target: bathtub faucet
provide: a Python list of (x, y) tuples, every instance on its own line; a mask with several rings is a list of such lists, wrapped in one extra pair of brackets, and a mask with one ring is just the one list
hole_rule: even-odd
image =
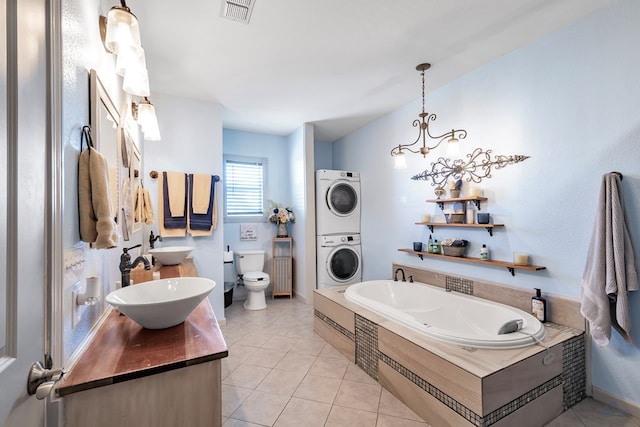
[(406, 279), (404, 270), (401, 268), (397, 268), (394, 273), (394, 281), (398, 281), (397, 275), (399, 271), (400, 272), (402, 273), (402, 282), (406, 282)]
[(146, 257), (139, 256), (131, 263), (131, 256), (128, 252), (129, 250), (142, 246), (139, 244), (129, 248), (123, 248), (123, 252), (121, 256), (120, 261), (119, 267), (121, 274), (121, 286), (124, 287), (129, 286), (130, 282), (130, 273), (132, 269), (136, 267), (139, 263), (143, 263), (145, 270), (150, 270), (151, 266), (149, 262)]

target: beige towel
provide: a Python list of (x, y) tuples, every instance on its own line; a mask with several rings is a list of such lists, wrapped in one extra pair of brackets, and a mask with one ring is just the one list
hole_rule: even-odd
[(189, 228), (188, 232), (194, 237), (210, 236), (217, 226), (217, 192), (214, 193), (213, 209), (212, 222), (212, 226), (210, 230), (192, 230)]
[(144, 202), (142, 196), (142, 189), (139, 185), (134, 192), (134, 219), (135, 223), (141, 223), (142, 221), (142, 206)]
[(125, 223), (121, 224), (127, 228), (125, 235), (126, 237), (127, 233), (131, 235), (133, 231), (133, 227), (135, 219), (134, 216), (134, 199), (133, 192), (132, 183), (129, 177), (125, 177), (122, 184), (121, 195), (121, 204), (122, 210), (124, 217), (124, 222)]
[(212, 180), (211, 175), (203, 174), (193, 174), (192, 205), (193, 213), (198, 214), (207, 214), (210, 199), (211, 187), (211, 182)]
[(116, 231), (116, 225), (112, 215), (112, 211), (110, 195), (109, 170), (108, 163), (105, 157), (93, 148), (87, 148), (80, 155), (79, 161), (78, 184), (79, 216), (80, 237), (83, 242), (95, 243), (96, 249), (109, 249), (117, 246), (118, 237)]
[(639, 290), (638, 276), (635, 264), (635, 254), (628, 229), (619, 174), (609, 173), (603, 176), (594, 224), (585, 267), (582, 279), (581, 306), (581, 313), (589, 322), (591, 335), (597, 344), (603, 346), (609, 343), (612, 325), (627, 342), (631, 343), (631, 325), (628, 301), (628, 291)]
[(163, 178), (163, 174), (160, 173), (158, 176), (158, 207), (159, 205), (158, 214), (158, 226), (159, 232), (161, 237), (186, 237), (186, 229), (166, 229), (164, 226), (164, 208), (163, 210), (164, 202), (163, 189), (164, 185)]
[(173, 172), (167, 171), (167, 181), (166, 185), (168, 185), (169, 207), (172, 217), (182, 217), (185, 215), (186, 185), (185, 187), (186, 174), (181, 172)]
[[(110, 167), (109, 170), (110, 194), (110, 200), (118, 200), (118, 169), (114, 167)], [(117, 211), (117, 204), (113, 204), (112, 209), (112, 214), (113, 218), (116, 218), (118, 214)]]
[(142, 220), (145, 224), (150, 225), (154, 223), (155, 221), (153, 208), (149, 192), (146, 188), (141, 188), (142, 196)]

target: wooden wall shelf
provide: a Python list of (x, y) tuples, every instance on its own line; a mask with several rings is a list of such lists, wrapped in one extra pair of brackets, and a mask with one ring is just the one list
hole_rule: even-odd
[(529, 265), (517, 265), (511, 262), (492, 260), (482, 260), (478, 258), (468, 257), (456, 257), (439, 254), (434, 254), (427, 252), (417, 251), (402, 248), (397, 251), (418, 255), (420, 259), (424, 259), (424, 256), (463, 262), (479, 264), (490, 266), (501, 267), (507, 268), (512, 275), (515, 276), (515, 270), (537, 271), (547, 269), (543, 266)]
[(445, 223), (423, 222), (416, 222), (415, 225), (426, 225), (430, 230), (433, 234), (434, 227), (451, 227), (474, 228), (484, 228), (488, 231), (490, 236), (493, 236), (493, 229), (499, 227), (504, 227), (504, 224), (479, 224), (457, 223)]
[(476, 206), (478, 210), (481, 210), (481, 201), (486, 201), (489, 199), (485, 197), (475, 196), (469, 196), (471, 197), (450, 198), (428, 199), (427, 202), (433, 203), (437, 203), (441, 210), (444, 208), (444, 203), (463, 202), (473, 202)]

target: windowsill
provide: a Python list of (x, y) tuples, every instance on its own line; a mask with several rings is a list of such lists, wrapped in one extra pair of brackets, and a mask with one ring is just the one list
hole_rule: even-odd
[(244, 217), (224, 217), (223, 220), (223, 224), (226, 223), (266, 223), (268, 222), (266, 217), (261, 217), (263, 216), (258, 217), (246, 216)]

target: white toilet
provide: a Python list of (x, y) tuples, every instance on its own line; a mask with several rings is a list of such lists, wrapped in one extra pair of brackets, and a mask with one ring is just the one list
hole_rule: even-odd
[(244, 304), (245, 309), (252, 310), (261, 310), (266, 308), (265, 290), (270, 283), (270, 278), (268, 274), (263, 272), (265, 251), (261, 250), (249, 250), (245, 251), (235, 251), (237, 273), (242, 276), (244, 285), (247, 290), (247, 299)]

